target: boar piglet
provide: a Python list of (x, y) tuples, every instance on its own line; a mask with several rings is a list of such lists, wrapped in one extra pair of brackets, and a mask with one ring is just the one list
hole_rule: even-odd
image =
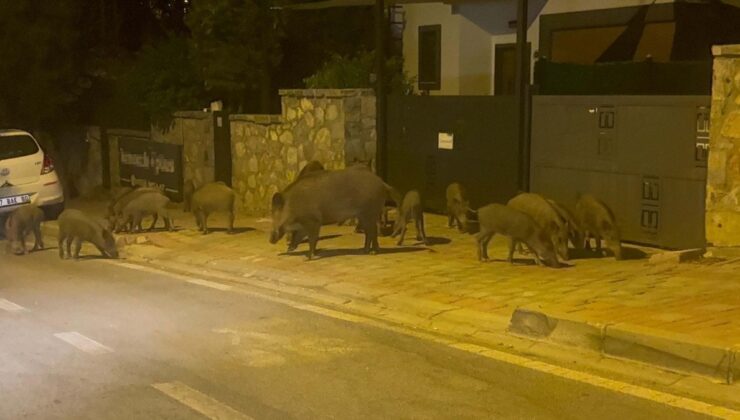
[(477, 210), (480, 229), (476, 236), (479, 261), (488, 261), (487, 247), (494, 234), (500, 234), (510, 238), (508, 261), (513, 263), (513, 254), (517, 243), (524, 243), (533, 253), (536, 263), (540, 265), (544, 263), (551, 267), (559, 267), (559, 263), (550, 238), (537, 224), (533, 218), (525, 213), (505, 205), (497, 204), (491, 204)]
[(584, 234), (586, 247), (590, 249), (590, 238), (595, 238), (597, 251), (601, 252), (602, 249), (601, 240), (605, 238), (608, 247), (613, 253), (617, 260), (622, 259), (621, 244), (621, 238), (620, 231), (613, 213), (603, 202), (591, 195), (583, 195), (579, 199), (576, 205), (576, 214)]
[[(90, 242), (100, 251), (103, 256), (114, 258), (118, 258), (118, 252), (114, 238), (110, 231), (101, 224), (84, 213), (78, 210), (72, 209), (67, 209), (58, 217), (59, 231), (58, 245), (60, 259), (69, 258), (73, 257), (78, 260), (81, 247), (83, 241)], [(75, 246), (73, 255), (71, 248), (73, 241)]]
[(448, 221), (448, 227), (452, 227), (456, 226), (461, 232), (465, 232), (467, 229), (467, 214), (470, 208), (469, 206), (469, 202), (466, 197), (464, 187), (460, 184), (455, 182), (449, 185), (446, 189), (446, 197)]
[[(159, 189), (151, 187), (139, 187), (129, 191), (118, 198), (109, 210), (108, 217), (109, 226), (108, 227), (110, 231), (115, 231), (119, 232), (122, 231), (122, 227), (117, 225), (120, 219), (121, 221), (123, 209), (132, 201), (142, 195), (150, 193), (160, 193)], [(141, 230), (141, 225), (137, 227)]]
[(560, 258), (567, 261), (569, 259), (568, 250), (568, 228), (566, 223), (560, 216), (550, 203), (543, 196), (533, 193), (521, 193), (510, 200), (507, 205), (512, 208), (516, 209), (532, 217), (539, 227), (540, 226), (551, 239), (557, 253)]
[(560, 215), (561, 219), (565, 221), (567, 228), (569, 240), (575, 249), (582, 249), (584, 244), (584, 239), (582, 230), (579, 223), (574, 215), (569, 208), (564, 205), (553, 200), (548, 199), (548, 201), (556, 212)]
[(229, 217), (228, 224), (228, 233), (233, 233), (234, 217), (234, 205), (236, 195), (233, 190), (222, 182), (215, 182), (206, 184), (196, 190), (192, 197), (191, 206), (192, 211), (195, 217), (196, 223), (200, 231), (204, 234), (209, 233), (207, 222), (209, 215), (214, 212), (227, 212)]
[(135, 199), (129, 202), (123, 210), (118, 225), (122, 227), (128, 226), (128, 231), (132, 232), (141, 230), (141, 222), (144, 216), (152, 216), (154, 220), (149, 228), (150, 232), (155, 226), (159, 217), (162, 217), (166, 229), (172, 232), (173, 228), (172, 221), (167, 206), (170, 202), (169, 198), (163, 194), (158, 192), (153, 192), (140, 195)]
[(12, 212), (5, 221), (5, 235), (8, 242), (7, 247), (8, 252), (19, 254), (28, 254), (26, 243), (26, 239), (27, 235), (33, 232), (35, 237), (35, 242), (32, 251), (39, 250), (44, 248), (43, 240), (41, 232), (41, 223), (44, 219), (43, 211), (34, 205), (25, 205)]
[(396, 220), (392, 237), (400, 236), (398, 243), (399, 246), (403, 244), (404, 239), (407, 229), (407, 224), (410, 220), (414, 220), (417, 234), (416, 241), (423, 241), (425, 245), (427, 242), (424, 226), (423, 210), (420, 193), (416, 190), (410, 190), (404, 197), (401, 204), (398, 209), (398, 215)]

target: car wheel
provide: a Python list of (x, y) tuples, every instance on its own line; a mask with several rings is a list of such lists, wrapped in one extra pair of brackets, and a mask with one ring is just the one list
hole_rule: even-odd
[(44, 212), (45, 218), (47, 220), (56, 220), (63, 211), (65, 207), (65, 202), (54, 204), (42, 207), (42, 211)]

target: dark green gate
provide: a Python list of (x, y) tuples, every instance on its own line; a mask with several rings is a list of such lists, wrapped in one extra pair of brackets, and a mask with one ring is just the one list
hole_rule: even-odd
[(411, 189), (418, 189), (422, 195), (427, 209), (438, 212), (445, 212), (445, 187), (452, 182), (461, 182), (467, 190), (473, 209), (492, 202), (504, 203), (518, 192), (519, 180), (519, 150), (516, 128), (516, 98), (512, 96), (389, 96), (388, 101), (388, 182), (403, 193)]

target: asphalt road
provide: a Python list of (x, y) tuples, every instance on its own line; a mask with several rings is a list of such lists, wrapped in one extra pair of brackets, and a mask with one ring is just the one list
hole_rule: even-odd
[(253, 297), (202, 286), (168, 276), (138, 271), (100, 260), (60, 261), (54, 249), (23, 256), (0, 255), (0, 419), (186, 419), (209, 418), (302, 419), (466, 419), (689, 419), (705, 417), (665, 405), (489, 359), (384, 330), (327, 317)]

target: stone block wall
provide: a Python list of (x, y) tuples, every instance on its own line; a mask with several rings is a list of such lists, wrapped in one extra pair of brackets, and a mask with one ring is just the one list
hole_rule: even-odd
[(171, 126), (165, 129), (154, 126), (151, 129), (151, 140), (163, 143), (183, 145), (183, 180), (194, 180), (195, 185), (199, 186), (213, 181), (215, 177), (214, 165), (214, 139), (212, 113), (203, 111), (183, 111), (175, 113)]
[(710, 149), (708, 163), (706, 206), (706, 228), (707, 242), (715, 246), (740, 246), (740, 44), (713, 47), (714, 63), (710, 131)]
[(282, 90), (282, 115), (231, 115), (230, 120), (232, 148), (232, 184), (239, 197), (245, 212), (252, 215), (268, 215), (272, 195), (291, 183), (306, 163), (312, 160), (320, 161), (327, 169), (340, 169), (353, 162), (375, 160), (375, 102), (371, 90), (357, 89), (330, 90)]

